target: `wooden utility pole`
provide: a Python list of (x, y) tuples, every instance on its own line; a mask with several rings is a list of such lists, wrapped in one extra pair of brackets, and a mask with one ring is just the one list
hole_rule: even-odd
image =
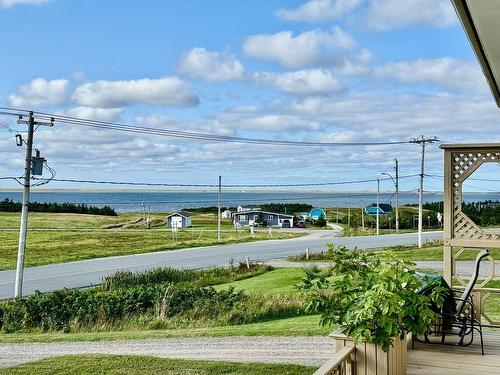
[(217, 234), (218, 242), (221, 242), (221, 177), (219, 174), (218, 185), (218, 221)]
[[(23, 183), (23, 196), (20, 226), (17, 262), (16, 268), (14, 297), (21, 297), (23, 290), (23, 283), (24, 265), (26, 245), (28, 221), (28, 212), (30, 189), (30, 182), (32, 171), (32, 160), (33, 140), (35, 125), (53, 126), (53, 120), (51, 117), (51, 123), (35, 122), (33, 112), (29, 112), (29, 117), (27, 121), (23, 120), (21, 116), (18, 121), (19, 124), (26, 124), (28, 127), (27, 139), (25, 143), (26, 144), (25, 165)], [(35, 169), (35, 174), (41, 174), (41, 168), (37, 173)], [(39, 159), (38, 155), (35, 159)]]
[(34, 121), (33, 112), (29, 112), (28, 127), (28, 133), (26, 145), (25, 164), (23, 190), (23, 196), (21, 216), (18, 250), (15, 284), (15, 290), (14, 297), (21, 297), (22, 293), (25, 253), (27, 233), (28, 215), (28, 209), (30, 189), (31, 165), (32, 149), (33, 145)]
[(421, 136), (413, 140), (410, 142), (420, 144), (422, 149), (421, 154), (420, 182), (419, 191), (419, 196), (418, 219), (418, 247), (421, 248), (423, 244), (422, 243), (422, 237), (423, 215), (423, 195), (424, 179), (425, 173), (424, 175), (425, 152), (425, 147), (427, 143), (432, 143), (440, 141), (435, 137), (429, 138)]
[(380, 180), (377, 176), (377, 191), (376, 210), (376, 234), (378, 237), (379, 233), (379, 203), (380, 185)]
[(351, 215), (350, 198), (350, 192), (348, 195), (348, 226), (350, 229), (350, 225), (351, 219), (350, 221)]
[(361, 219), (362, 229), (366, 228), (365, 227), (364, 216), (364, 209), (363, 200), (361, 200)]
[(395, 159), (395, 179), (396, 199), (396, 209), (395, 228), (396, 232), (400, 231), (399, 230), (399, 168), (398, 161), (399, 160)]

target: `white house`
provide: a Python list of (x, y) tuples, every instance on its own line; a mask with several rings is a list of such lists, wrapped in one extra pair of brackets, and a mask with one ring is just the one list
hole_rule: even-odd
[(174, 228), (174, 229), (190, 227), (192, 226), (192, 213), (185, 211), (182, 211), (178, 212), (174, 212), (167, 216), (166, 217), (166, 224), (168, 228)]

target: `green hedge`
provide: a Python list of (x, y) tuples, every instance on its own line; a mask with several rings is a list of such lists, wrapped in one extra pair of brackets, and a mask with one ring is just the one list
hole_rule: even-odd
[[(52, 330), (59, 330), (70, 331), (72, 326), (94, 326), (98, 324), (108, 324), (127, 317), (148, 314), (154, 314), (161, 318), (168, 318), (195, 309), (201, 309), (206, 316), (221, 313), (221, 306), (227, 309), (233, 308), (234, 304), (247, 298), (243, 292), (236, 292), (232, 289), (217, 291), (211, 287), (205, 288), (178, 288), (172, 285), (139, 286), (133, 288), (104, 291), (98, 289), (76, 290), (65, 289), (48, 293), (36, 292), (33, 296), (11, 300), (0, 304), (0, 329), (5, 332), (12, 332), (23, 330), (41, 329), (45, 331)], [(217, 306), (217, 311), (209, 310), (209, 306)]]

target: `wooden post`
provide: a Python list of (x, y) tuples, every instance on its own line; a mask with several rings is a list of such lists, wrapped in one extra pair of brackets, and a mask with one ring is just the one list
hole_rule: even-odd
[(248, 269), (250, 269), (250, 263), (248, 255), (245, 259), (246, 263)]
[(444, 242), (443, 251), (443, 274), (446, 282), (452, 287), (453, 271), (453, 256), (452, 247), (449, 242), (452, 238), (453, 234), (453, 191), (451, 186), (452, 175), (451, 177), (452, 169), (452, 154), (450, 150), (445, 150), (444, 155), (444, 205), (443, 214), (444, 218), (443, 237)]

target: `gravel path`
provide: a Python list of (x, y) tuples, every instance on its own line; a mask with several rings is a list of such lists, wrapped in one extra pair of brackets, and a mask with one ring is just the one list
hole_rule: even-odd
[(185, 338), (138, 340), (114, 341), (84, 342), (0, 344), (0, 367), (6, 367), (54, 356), (76, 354), (109, 354), (132, 355), (145, 355), (166, 358), (247, 362), (285, 363), (320, 366), (328, 359), (332, 349), (332, 340), (327, 337), (267, 337), (261, 336), (249, 337), (237, 336), (235, 337), (219, 337)]

